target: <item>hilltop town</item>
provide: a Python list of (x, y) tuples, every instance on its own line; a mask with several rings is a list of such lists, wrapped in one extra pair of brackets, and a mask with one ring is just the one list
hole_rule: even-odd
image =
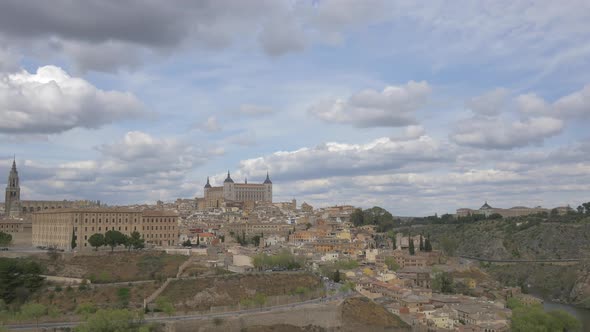
[[(288, 306), (301, 310), (311, 307), (330, 311), (336, 318), (329, 320), (290, 321), (301, 329), (310, 324), (326, 331), (336, 327), (344, 331), (356, 324), (345, 320), (344, 310), (367, 310), (371, 305), (382, 310), (382, 321), (368, 322), (386, 330), (447, 331), (507, 331), (522, 306), (534, 306), (543, 302), (543, 298), (529, 294), (525, 286), (501, 281), (481, 264), (495, 262), (486, 252), (465, 251), (462, 244), (452, 242), (461, 237), (443, 236), (445, 230), (432, 228), (437, 226), (513, 224), (520, 227), (534, 218), (584, 218), (588, 205), (578, 212), (568, 207), (494, 209), (487, 202), (479, 209), (458, 209), (457, 214), (403, 220), (378, 207), (362, 210), (349, 204), (320, 208), (296, 201), (274, 202), (270, 175), (261, 183), (235, 183), (229, 172), (222, 186), (214, 187), (207, 178), (202, 197), (143, 205), (111, 206), (89, 201), (43, 201), (21, 200), (17, 167), (14, 162), (9, 177), (0, 229), (3, 235), (4, 264), (18, 264), (23, 258), (38, 267), (39, 282), (23, 295), (7, 289), (12, 295), (3, 300), (7, 308), (2, 315), (11, 328), (36, 320), (57, 322), (81, 318), (81, 311), (102, 309), (144, 310), (150, 319), (180, 331), (190, 330), (190, 320), (181, 324), (169, 321), (158, 312), (193, 314), (196, 319), (206, 311), (213, 331), (223, 325), (247, 328), (252, 326), (230, 320), (222, 321), (219, 315), (226, 312), (255, 313), (262, 309), (275, 310)], [(43, 310), (34, 317), (15, 309), (37, 303)], [(578, 291), (580, 304), (590, 294)], [(255, 320), (259, 326), (267, 318)], [(520, 257), (508, 257), (507, 263)]]

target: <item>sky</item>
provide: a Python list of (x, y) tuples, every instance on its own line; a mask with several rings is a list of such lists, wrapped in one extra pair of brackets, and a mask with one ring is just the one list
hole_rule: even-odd
[(229, 169), (235, 182), (262, 182), (268, 171), (273, 182), (274, 201), (298, 200), (319, 207), (342, 203), (363, 207), (381, 206), (398, 216), (420, 216), (453, 212), (460, 207), (478, 208), (486, 201), (495, 207), (577, 205), (590, 199), (590, 11), (588, 0), (552, 1), (467, 1), (239, 0), (126, 0), (51, 1), (8, 0), (0, 2), (0, 186), (4, 187), (15, 154), (21, 180), (21, 199), (89, 199), (114, 204), (150, 203), (202, 196), (207, 175), (214, 186), (222, 183)]

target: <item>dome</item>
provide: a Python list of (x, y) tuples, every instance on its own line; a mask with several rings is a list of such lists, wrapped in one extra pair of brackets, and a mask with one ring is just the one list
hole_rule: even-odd
[(234, 183), (234, 182), (231, 178), (229, 170), (228, 171), (227, 177), (224, 181), (224, 183)]

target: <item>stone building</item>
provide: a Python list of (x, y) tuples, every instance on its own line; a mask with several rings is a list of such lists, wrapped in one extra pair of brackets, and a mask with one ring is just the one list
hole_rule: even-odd
[(20, 220), (12, 219), (4, 219), (0, 217), (0, 232), (9, 233), (12, 237), (12, 246), (23, 246), (30, 247), (31, 243), (31, 238), (32, 226), (30, 222)]
[(58, 201), (34, 200), (21, 200), (20, 195), (20, 182), (15, 160), (13, 160), (12, 168), (9, 173), (7, 185), (5, 193), (4, 214), (11, 217), (20, 217), (38, 211), (67, 208), (73, 208), (96, 207), (100, 206), (100, 201), (90, 201), (86, 200), (70, 201), (66, 200)]
[(466, 217), (472, 215), (483, 215), (488, 217), (494, 214), (498, 214), (505, 218), (510, 217), (514, 217), (523, 216), (541, 213), (545, 212), (549, 214), (550, 210), (539, 206), (534, 208), (531, 208), (522, 206), (518, 206), (506, 209), (500, 208), (495, 208), (489, 205), (486, 201), (478, 210), (466, 208), (461, 208), (456, 210), (457, 217)]
[(127, 235), (135, 231), (139, 232), (146, 243), (161, 246), (173, 246), (178, 244), (178, 215), (173, 212), (157, 210), (146, 210), (142, 211), (127, 209), (112, 209), (103, 208), (99, 209), (79, 209), (43, 210), (32, 214), (32, 246), (44, 246), (67, 250), (72, 249), (72, 240), (75, 235), (77, 248), (84, 250), (92, 248), (87, 240), (94, 234), (99, 233), (103, 234), (110, 230), (115, 230)]
[(207, 182), (204, 188), (204, 197), (199, 207), (208, 208), (219, 208), (228, 202), (272, 202), (272, 182), (269, 177), (268, 172), (265, 181), (261, 184), (248, 183), (247, 178), (244, 183), (235, 183), (231, 177), (229, 170), (227, 176), (222, 186), (213, 187), (210, 183), (209, 178), (207, 178)]

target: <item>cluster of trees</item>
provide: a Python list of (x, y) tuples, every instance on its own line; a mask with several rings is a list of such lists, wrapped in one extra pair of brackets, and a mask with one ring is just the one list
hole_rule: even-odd
[(253, 257), (253, 262), (254, 267), (260, 270), (269, 269), (273, 269), (294, 270), (299, 269), (303, 267), (305, 262), (304, 262), (303, 258), (293, 255), (289, 251), (285, 249), (274, 255), (269, 255), (264, 253), (258, 254)]
[(507, 301), (507, 307), (512, 309), (511, 326), (511, 330), (515, 332), (542, 331), (577, 331), (581, 329), (581, 324), (574, 316), (562, 310), (556, 310), (545, 312), (541, 304), (526, 306), (516, 299), (512, 298)]
[(231, 235), (234, 233), (230, 233), (230, 235), (234, 236), (237, 242), (242, 246), (247, 246), (250, 244), (255, 245), (253, 246), (258, 247), (260, 245), (260, 241), (264, 238), (264, 234), (262, 233), (259, 235), (255, 235), (249, 238), (247, 238), (245, 232), (243, 231), (241, 235), (237, 234), (235, 235)]
[(350, 219), (351, 221), (356, 227), (366, 225), (373, 225), (377, 226), (377, 232), (386, 232), (399, 225), (399, 220), (394, 219), (391, 213), (384, 209), (380, 207), (374, 207), (366, 210), (357, 209), (351, 214)]
[[(424, 238), (422, 234), (420, 234), (419, 243), (419, 251), (430, 252), (433, 250), (430, 240), (430, 239), (429, 235), (428, 237)], [(415, 247), (413, 239), (410, 234), (408, 238), (409, 242), (409, 251), (410, 255), (415, 255)]]
[(578, 205), (577, 209), (578, 214), (590, 215), (590, 202), (586, 202), (588, 203), (582, 203), (579, 207)]
[(394, 258), (390, 256), (385, 258), (385, 263), (390, 271), (396, 271), (401, 267), (397, 263)]
[(446, 255), (451, 257), (455, 255), (458, 248), (459, 244), (457, 240), (451, 237), (447, 236), (446, 236), (440, 239), (440, 247)]
[(431, 285), (433, 290), (446, 294), (450, 294), (454, 293), (454, 280), (451, 274), (447, 272), (441, 272), (436, 274), (433, 280)]
[(0, 258), (0, 298), (4, 303), (9, 304), (16, 302), (18, 304), (25, 303), (29, 296), (42, 286), (44, 278), (40, 276), (42, 273), (42, 268), (38, 263), (25, 259), (20, 258), (16, 259), (6, 258)]
[(120, 245), (124, 245), (128, 250), (135, 249), (143, 249), (145, 246), (145, 240), (141, 237), (140, 233), (136, 231), (132, 232), (130, 236), (124, 234), (118, 231), (114, 230), (108, 230), (104, 235), (101, 233), (96, 233), (89, 237), (88, 241), (92, 247), (96, 250), (102, 246), (110, 246), (113, 252), (114, 248)]
[(12, 240), (12, 235), (4, 232), (0, 232), (0, 246), (7, 246), (11, 244)]

